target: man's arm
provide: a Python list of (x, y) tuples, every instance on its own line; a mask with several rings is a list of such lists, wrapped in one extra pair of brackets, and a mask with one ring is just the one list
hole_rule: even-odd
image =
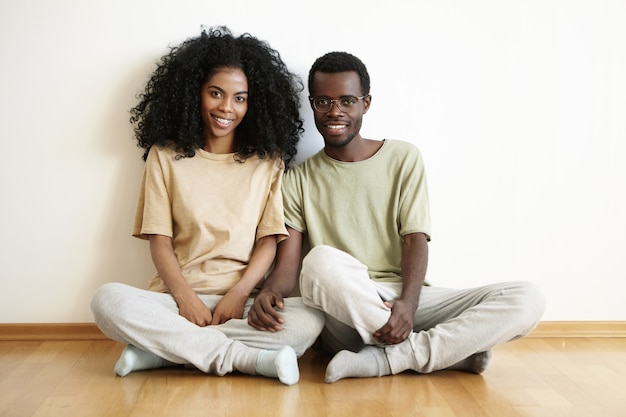
[(405, 340), (413, 330), (414, 316), (419, 304), (419, 298), (426, 273), (428, 261), (428, 246), (426, 236), (421, 233), (414, 233), (403, 236), (402, 263), (403, 288), (399, 299), (386, 303), (391, 309), (391, 315), (387, 323), (380, 329), (373, 334), (383, 344), (396, 344)]
[(248, 314), (248, 323), (253, 327), (259, 330), (276, 331), (282, 330), (283, 319), (279, 312), (284, 306), (283, 299), (291, 293), (297, 284), (297, 277), (300, 265), (303, 238), (301, 233), (292, 228), (287, 227), (290, 236), (278, 244), (275, 266), (265, 282), (261, 291), (257, 296)]

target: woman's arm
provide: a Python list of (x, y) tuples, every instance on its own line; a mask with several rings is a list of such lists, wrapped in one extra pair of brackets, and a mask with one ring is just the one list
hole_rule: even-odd
[(280, 313), (284, 306), (284, 299), (296, 288), (302, 250), (303, 234), (287, 226), (289, 238), (282, 241), (278, 246), (275, 266), (265, 282), (261, 291), (257, 296), (248, 314), (248, 323), (253, 327), (259, 330), (275, 332), (283, 329), (284, 319)]
[(233, 318), (242, 318), (246, 301), (255, 287), (263, 278), (269, 269), (274, 259), (276, 252), (277, 242), (276, 235), (269, 235), (261, 238), (257, 241), (248, 265), (240, 281), (227, 292), (217, 305), (213, 313), (213, 319), (211, 324), (221, 324)]
[(149, 235), (151, 256), (159, 275), (169, 289), (177, 304), (179, 309), (179, 314), (191, 322), (199, 326), (203, 327), (211, 324), (213, 317), (211, 312), (198, 297), (197, 295), (184, 279), (177, 259), (174, 253), (171, 237), (160, 235)]

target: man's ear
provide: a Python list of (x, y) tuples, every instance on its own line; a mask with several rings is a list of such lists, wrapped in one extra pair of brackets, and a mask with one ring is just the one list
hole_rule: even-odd
[(370, 107), (372, 98), (371, 95), (368, 94), (363, 100), (364, 104), (364, 107), (363, 114), (367, 113)]

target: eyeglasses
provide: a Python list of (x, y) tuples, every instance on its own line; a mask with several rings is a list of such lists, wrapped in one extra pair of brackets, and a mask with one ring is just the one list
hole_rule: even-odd
[(340, 111), (344, 112), (348, 112), (355, 108), (360, 99), (364, 99), (370, 95), (366, 95), (364, 96), (357, 97), (355, 96), (344, 96), (338, 99), (333, 100), (328, 97), (323, 96), (313, 97), (309, 97), (309, 101), (310, 100), (315, 110), (319, 112), (329, 112), (332, 108), (333, 103), (335, 103)]

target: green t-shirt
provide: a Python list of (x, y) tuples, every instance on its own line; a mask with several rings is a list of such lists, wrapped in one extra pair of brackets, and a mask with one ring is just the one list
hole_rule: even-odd
[(343, 162), (332, 159), (322, 150), (299, 165), (291, 168), (285, 175), (282, 186), (284, 202), (286, 224), (296, 230), (307, 234), (310, 246), (328, 245), (348, 253), (367, 266), (371, 279), (379, 281), (401, 281), (402, 236), (418, 232), (424, 233), (430, 240), (430, 216), (428, 192), (424, 164), (419, 150), (412, 144), (394, 140), (385, 140), (378, 152), (369, 159), (358, 162)]

